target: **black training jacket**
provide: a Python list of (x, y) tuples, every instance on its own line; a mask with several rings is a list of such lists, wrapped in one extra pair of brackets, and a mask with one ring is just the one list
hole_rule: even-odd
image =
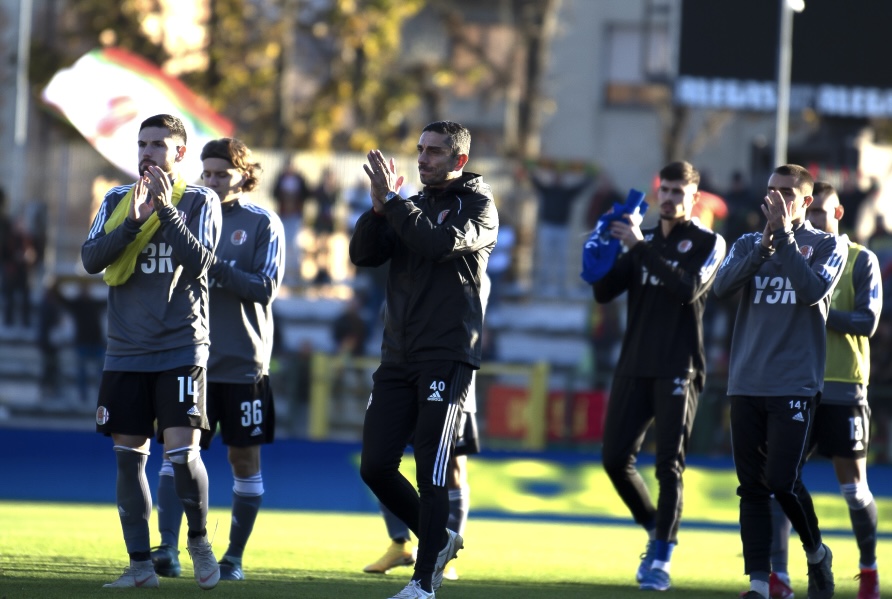
[(382, 363), (399, 363), (435, 360), (451, 360), (465, 362), (476, 368), (480, 365), (483, 316), (479, 287), (497, 238), (498, 216), (491, 190), (478, 174), (467, 172), (444, 189), (427, 189), (408, 199), (397, 198), (386, 203), (381, 215), (369, 209), (357, 222), (349, 247), (351, 261), (358, 266), (375, 267), (391, 261), (386, 287), (385, 324), (382, 346)]
[(712, 285), (718, 268), (725, 256), (725, 242), (721, 236), (693, 221), (676, 224), (667, 237), (663, 236), (661, 226), (641, 230), (645, 240), (621, 255), (607, 275), (593, 285), (596, 302), (606, 303), (628, 290), (626, 330), (620, 357), (615, 372), (616, 376), (651, 378), (675, 378), (686, 372), (702, 390), (705, 379), (705, 356), (703, 338), (703, 315), (709, 289)]

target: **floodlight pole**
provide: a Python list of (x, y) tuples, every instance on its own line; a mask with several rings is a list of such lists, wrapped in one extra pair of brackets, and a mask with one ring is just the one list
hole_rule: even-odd
[(18, 213), (24, 206), (27, 196), (28, 180), (27, 176), (28, 166), (26, 154), (27, 150), (27, 133), (29, 89), (28, 67), (29, 69), (32, 13), (32, 0), (22, 0), (19, 4), (16, 59), (15, 100), (13, 131), (13, 148), (9, 180), (8, 196), (11, 201), (12, 214)]
[(780, 34), (778, 54), (776, 128), (774, 144), (774, 167), (787, 163), (787, 157), (791, 77), (793, 18), (794, 10), (789, 0), (779, 0), (780, 6)]

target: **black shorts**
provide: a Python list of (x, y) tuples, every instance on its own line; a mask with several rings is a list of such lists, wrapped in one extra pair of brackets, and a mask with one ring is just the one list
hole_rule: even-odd
[(470, 412), (462, 412), (458, 426), (459, 436), (456, 442), (454, 455), (472, 455), (480, 453), (480, 445), (478, 429), (476, 418), (476, 413)]
[(817, 409), (812, 437), (812, 450), (822, 456), (830, 458), (835, 457), (854, 459), (866, 458), (868, 452), (870, 428), (870, 407), (863, 405), (819, 404)]
[(206, 369), (198, 366), (185, 366), (161, 372), (136, 372), (104, 371), (101, 380), (96, 416), (96, 431), (106, 435), (117, 434), (142, 436), (150, 438), (155, 435), (155, 423), (157, 419), (157, 432), (160, 437), (166, 428), (185, 427), (207, 430), (209, 426), (206, 410)]
[(208, 383), (208, 416), (211, 427), (209, 432), (202, 432), (201, 445), (204, 450), (208, 449), (219, 424), (223, 445), (238, 447), (246, 447), (270, 443), (274, 440), (275, 426), (275, 412), (273, 395), (268, 376), (264, 376), (255, 383), (247, 384), (225, 383)]

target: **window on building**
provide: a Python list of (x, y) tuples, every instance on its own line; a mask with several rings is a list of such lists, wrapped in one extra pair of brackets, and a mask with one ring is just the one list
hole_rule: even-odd
[(668, 99), (669, 90), (665, 84), (672, 72), (669, 29), (667, 23), (646, 21), (638, 23), (616, 23), (608, 25), (605, 37), (605, 99), (608, 104), (617, 105), (648, 105)]

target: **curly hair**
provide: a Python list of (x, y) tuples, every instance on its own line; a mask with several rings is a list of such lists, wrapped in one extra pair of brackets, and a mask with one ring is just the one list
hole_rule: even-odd
[(203, 148), (200, 156), (201, 160), (208, 158), (218, 158), (226, 161), (246, 176), (242, 189), (248, 193), (258, 187), (262, 170), (260, 163), (252, 160), (252, 151), (241, 141), (234, 138), (220, 138), (207, 143)]

